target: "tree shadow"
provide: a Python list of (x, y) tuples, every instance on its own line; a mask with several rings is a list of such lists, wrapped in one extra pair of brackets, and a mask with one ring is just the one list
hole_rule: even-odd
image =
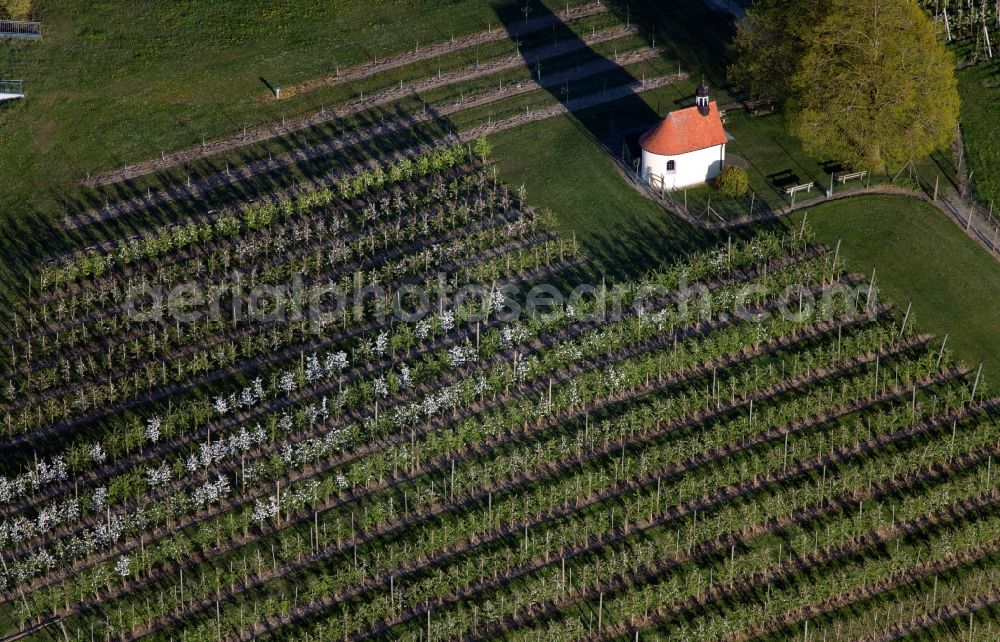
[[(736, 32), (736, 26), (731, 16), (712, 9), (705, 1), (677, 0), (610, 0), (616, 14), (620, 17), (627, 14), (632, 21), (642, 25), (649, 34), (666, 47), (664, 56), (667, 60), (676, 59), (682, 68), (705, 77), (710, 86), (731, 90), (727, 77), (727, 68), (736, 60), (731, 44)], [(742, 0), (732, 0), (742, 4)]]
[[(628, 87), (627, 94), (614, 101), (617, 110), (630, 113), (636, 122), (653, 123), (659, 116), (643, 99), (638, 90), (642, 82), (616, 61), (594, 49), (553, 11), (537, 0), (530, 1), (520, 6), (508, 6), (497, 10), (497, 16), (511, 40), (517, 42), (532, 21), (552, 22), (552, 39), (572, 48), (584, 57), (603, 61), (607, 69), (602, 75), (606, 84), (602, 90), (606, 92), (608, 88)], [(609, 131), (593, 122), (575, 116), (574, 110), (586, 107), (584, 99), (574, 94), (573, 81), (559, 82), (546, 76), (545, 63), (539, 60), (534, 49), (518, 49), (524, 63), (532, 72), (532, 78), (553, 98), (567, 108), (574, 120), (591, 139), (610, 149)], [(631, 23), (630, 15), (625, 22)]]

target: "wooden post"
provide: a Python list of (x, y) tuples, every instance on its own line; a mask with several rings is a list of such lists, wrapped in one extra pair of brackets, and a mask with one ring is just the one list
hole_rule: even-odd
[(943, 340), (942, 345), (940, 349), (938, 358), (936, 364), (936, 368), (940, 368), (941, 362), (943, 358), (944, 352), (947, 342), (949, 336), (950, 335), (946, 334)]
[(939, 182), (940, 176), (938, 175), (935, 180), (935, 184), (933, 200), (936, 202), (938, 199), (939, 186)]
[(870, 309), (871, 307), (871, 299), (873, 291), (875, 280), (875, 269), (873, 266), (873, 271), (872, 276), (866, 298), (866, 307)]
[(842, 239), (843, 238), (839, 238), (836, 246), (835, 253), (832, 264), (831, 275), (831, 286), (835, 279), (837, 262), (839, 257), (839, 251), (841, 247)]
[(905, 330), (906, 324), (910, 315), (912, 307), (912, 300), (908, 303), (908, 307), (901, 325), (899, 336), (898, 338), (901, 339)]
[(979, 366), (974, 384), (970, 398), (970, 404), (974, 401), (975, 394), (976, 394), (981, 375), (983, 367), (982, 362)]

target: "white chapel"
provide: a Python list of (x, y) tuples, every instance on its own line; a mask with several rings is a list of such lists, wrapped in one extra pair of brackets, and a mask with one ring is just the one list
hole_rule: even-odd
[(641, 175), (644, 182), (657, 189), (676, 189), (705, 183), (718, 176), (725, 164), (726, 145), (728, 140), (716, 102), (710, 100), (708, 88), (703, 80), (697, 90), (695, 106), (672, 112), (639, 139), (642, 150)]

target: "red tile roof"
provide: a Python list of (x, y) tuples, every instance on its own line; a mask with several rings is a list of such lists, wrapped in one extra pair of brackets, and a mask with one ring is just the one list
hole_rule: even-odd
[(672, 112), (658, 124), (642, 136), (639, 142), (643, 149), (657, 155), (674, 156), (728, 143), (716, 102), (712, 101), (709, 106), (709, 115), (703, 116), (695, 106)]

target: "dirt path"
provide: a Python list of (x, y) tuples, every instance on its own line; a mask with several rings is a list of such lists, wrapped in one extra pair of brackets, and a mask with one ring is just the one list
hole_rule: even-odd
[[(196, 198), (212, 190), (307, 161), (333, 154), (350, 144), (372, 139), (375, 135), (356, 132), (335, 139), (297, 150), (288, 154), (252, 162), (217, 174), (178, 185), (75, 215), (69, 215), (62, 220), (61, 228), (69, 230), (139, 212), (151, 207), (175, 201)], [(495, 133), (530, 123), (588, 108), (668, 85), (688, 77), (685, 72), (645, 80), (613, 88), (599, 94), (594, 94), (516, 116), (482, 125), (440, 138), (432, 143), (401, 150), (394, 158), (418, 154), (438, 145), (472, 141), (482, 135)], [(401, 130), (407, 125), (411, 126), (425, 120), (421, 115), (413, 115), (407, 120), (375, 126), (380, 135)], [(369, 164), (357, 164), (344, 173), (363, 171)], [(461, 108), (476, 107), (467, 100)], [(507, 88), (501, 99), (512, 95)], [(618, 65), (624, 60), (620, 57)]]
[[(479, 65), (446, 75), (392, 88), (332, 110), (325, 110), (278, 124), (267, 125), (226, 138), (107, 172), (80, 182), (81, 186), (93, 188), (111, 185), (164, 170), (174, 166), (282, 136), (344, 117), (417, 92), (471, 79), (524, 64), (525, 56), (548, 58), (631, 33), (637, 33), (637, 29), (622, 27), (544, 47), (512, 57), (517, 63), (511, 65), (511, 58), (504, 58), (494, 64)], [(609, 8), (600, 1), (562, 11), (552, 15), (511, 26), (507, 29), (496, 28), (378, 61), (367, 62), (325, 78), (282, 89), (283, 99), (322, 87), (370, 77), (382, 72), (459, 51), (483, 43), (498, 41), (538, 31), (552, 25), (607, 12)]]

